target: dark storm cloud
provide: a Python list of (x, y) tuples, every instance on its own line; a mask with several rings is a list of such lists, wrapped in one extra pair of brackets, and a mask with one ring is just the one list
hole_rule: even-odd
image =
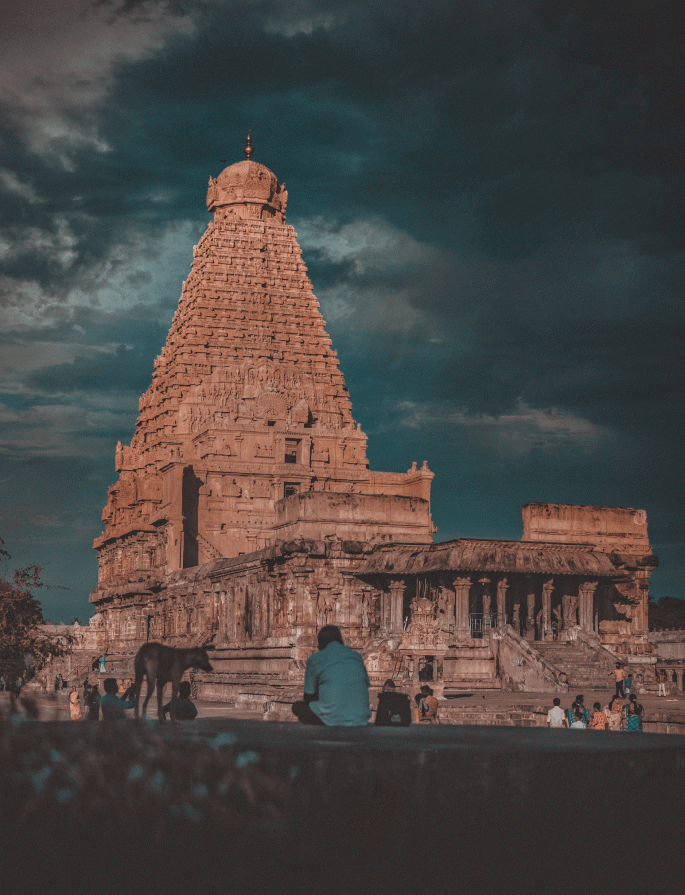
[[(139, 394), (146, 389), (207, 217), (206, 179), (240, 157), (246, 130), (251, 127), (258, 159), (289, 187), (288, 220), (295, 226), (351, 395), (355, 415), (368, 433), (372, 467), (399, 470), (425, 458), (436, 472), (433, 507), (442, 535), (520, 536), (520, 504), (533, 499), (645, 506), (655, 543), (683, 544), (685, 531), (676, 495), (683, 418), (679, 390), (682, 369), (684, 252), (683, 79), (684, 8), (677, 2), (432, 2), (163, 2), (159, 0), (59, 0), (37, 18), (19, 2), (3, 7), (5, 50), (0, 66), (0, 413), (5, 433), (1, 456), (29, 460), (36, 483), (86, 456), (95, 484), (52, 497), (24, 523), (22, 544), (54, 543), (36, 521), (75, 515), (93, 530), (77, 549), (81, 568), (93, 568), (89, 538), (98, 533), (115, 441), (131, 439)], [(3, 476), (20, 507), (20, 463)]]

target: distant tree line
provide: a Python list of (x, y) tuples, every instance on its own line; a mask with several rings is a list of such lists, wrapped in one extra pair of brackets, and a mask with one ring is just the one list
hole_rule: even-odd
[(685, 600), (666, 596), (655, 601), (651, 599), (648, 604), (649, 631), (671, 629), (685, 629)]

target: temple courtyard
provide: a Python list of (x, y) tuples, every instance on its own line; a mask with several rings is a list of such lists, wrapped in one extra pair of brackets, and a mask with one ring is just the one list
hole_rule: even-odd
[[(440, 700), (438, 716), (442, 725), (508, 726), (515, 727), (546, 727), (546, 717), (555, 696), (560, 696), (562, 708), (569, 708), (577, 694), (574, 690), (568, 693), (546, 692), (515, 693), (501, 690), (463, 692), (458, 696)], [(685, 734), (685, 693), (678, 691), (661, 698), (652, 692), (638, 694), (638, 700), (645, 710), (644, 721), (645, 733)], [(289, 721), (291, 717), (288, 703), (283, 703), (274, 713), (273, 702), (263, 703), (256, 701), (248, 708), (245, 704), (236, 705), (228, 702), (197, 699), (198, 720), (235, 720), (270, 721), (270, 717), (278, 716), (278, 720)], [(42, 720), (69, 720), (68, 689), (58, 693), (50, 692), (44, 696), (33, 691), (30, 697), (36, 701)], [(614, 690), (608, 688), (603, 690), (587, 690), (583, 693), (585, 706), (590, 710), (596, 701), (604, 708)], [(9, 705), (9, 694), (0, 692), (0, 706), (5, 712)], [(154, 698), (150, 701), (151, 716), (156, 718), (156, 704)], [(372, 709), (377, 703), (377, 692), (372, 690), (371, 701)]]

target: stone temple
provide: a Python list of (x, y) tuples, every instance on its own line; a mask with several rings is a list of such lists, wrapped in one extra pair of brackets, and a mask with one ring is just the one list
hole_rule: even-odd
[(507, 541), (464, 538), (436, 545), (430, 510), (431, 470), (413, 461), (407, 472), (371, 472), (366, 456), (366, 437), (353, 419), (350, 399), (292, 227), (285, 223), (287, 192), (271, 171), (253, 160), (249, 136), (244, 159), (210, 180), (206, 204), (214, 216), (198, 245), (164, 349), (155, 362), (151, 385), (140, 400), (138, 421), (131, 445), (116, 445), (117, 483), (109, 488), (102, 535), (94, 541), (99, 559), (99, 584), (91, 596), (108, 661), (122, 677), (130, 676), (133, 656), (141, 644), (152, 639), (174, 645), (206, 644), (215, 672), (197, 676), (204, 697), (241, 702), (262, 701), (276, 715), (302, 688), (304, 662), (315, 646), (317, 629), (328, 622), (341, 626), (346, 642), (363, 653), (374, 684), (391, 677), (408, 688), (428, 680), (439, 695), (470, 688), (559, 689), (602, 682), (617, 658), (631, 662), (646, 681), (653, 672), (647, 621), (649, 575), (657, 562), (649, 546), (646, 515), (642, 510), (535, 503), (523, 507), (523, 540)]

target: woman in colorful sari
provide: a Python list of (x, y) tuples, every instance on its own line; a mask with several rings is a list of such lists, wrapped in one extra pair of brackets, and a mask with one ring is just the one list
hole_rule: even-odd
[(643, 707), (637, 703), (637, 699), (634, 694), (630, 697), (630, 701), (625, 707), (625, 714), (624, 718), (625, 724), (624, 730), (632, 732), (643, 732), (643, 728), (642, 719), (644, 711)]
[(80, 720), (82, 717), (82, 711), (79, 699), (79, 693), (76, 687), (73, 687), (69, 697), (69, 703), (71, 720)]

